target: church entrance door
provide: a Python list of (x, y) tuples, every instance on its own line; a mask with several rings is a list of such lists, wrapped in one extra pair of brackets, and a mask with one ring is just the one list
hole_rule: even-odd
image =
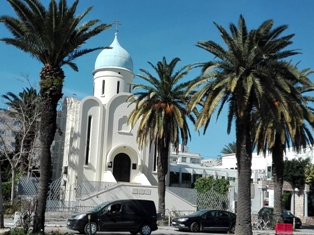
[(130, 182), (130, 175), (131, 161), (128, 155), (123, 153), (119, 153), (119, 154), (115, 156), (114, 160), (113, 169), (113, 175), (118, 182)]

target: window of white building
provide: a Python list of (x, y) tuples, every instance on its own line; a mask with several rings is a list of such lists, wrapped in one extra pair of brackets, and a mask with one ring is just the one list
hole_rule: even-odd
[(102, 83), (102, 95), (105, 95), (105, 80), (103, 80)]
[(273, 167), (269, 166), (267, 168), (267, 179), (271, 179), (272, 177), (272, 168)]

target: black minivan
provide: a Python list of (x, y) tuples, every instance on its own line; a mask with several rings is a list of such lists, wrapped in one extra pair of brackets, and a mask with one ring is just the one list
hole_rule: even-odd
[(67, 221), (67, 228), (69, 229), (78, 231), (82, 233), (94, 235), (98, 231), (128, 231), (134, 235), (138, 233), (142, 235), (150, 235), (152, 231), (158, 230), (157, 223), (157, 218), (156, 209), (154, 201), (149, 200), (129, 199), (118, 200), (102, 203), (86, 213), (74, 215)]

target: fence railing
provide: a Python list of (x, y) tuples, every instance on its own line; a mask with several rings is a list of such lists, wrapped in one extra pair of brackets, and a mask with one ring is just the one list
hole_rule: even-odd
[[(53, 212), (65, 212), (80, 213), (92, 209), (92, 207), (80, 206), (79, 199), (91, 196), (101, 191), (114, 187), (117, 183), (94, 181), (84, 181), (78, 185), (71, 185), (70, 190), (66, 190), (61, 184), (61, 178), (60, 178), (50, 184), (50, 188), (47, 200), (47, 207), (46, 211)], [(223, 195), (216, 192), (212, 189), (205, 193), (197, 193), (196, 190), (190, 190), (174, 187), (169, 187), (169, 189), (172, 193), (185, 200), (193, 203), (193, 205), (197, 205), (197, 209), (215, 209), (230, 210), (230, 203), (228, 198), (228, 194)], [(19, 193), (20, 197), (24, 193), (26, 197), (31, 197), (37, 193), (38, 187), (38, 179), (30, 178), (24, 178), (20, 179), (19, 188)], [(168, 211), (168, 216), (170, 219), (175, 216), (184, 215), (188, 213), (192, 213), (194, 211)]]

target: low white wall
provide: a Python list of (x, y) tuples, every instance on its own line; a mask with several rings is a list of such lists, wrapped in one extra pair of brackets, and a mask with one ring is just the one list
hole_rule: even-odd
[[(153, 200), (155, 203), (157, 211), (158, 209), (158, 186), (147, 186), (139, 185), (137, 186), (119, 183), (109, 189), (93, 194), (88, 197), (84, 198), (79, 201), (79, 205), (83, 207), (93, 207), (102, 203), (106, 201), (121, 199), (142, 199)], [(172, 193), (167, 190), (166, 193), (165, 202), (166, 214), (173, 211), (196, 211), (196, 205), (193, 205), (183, 199)]]

